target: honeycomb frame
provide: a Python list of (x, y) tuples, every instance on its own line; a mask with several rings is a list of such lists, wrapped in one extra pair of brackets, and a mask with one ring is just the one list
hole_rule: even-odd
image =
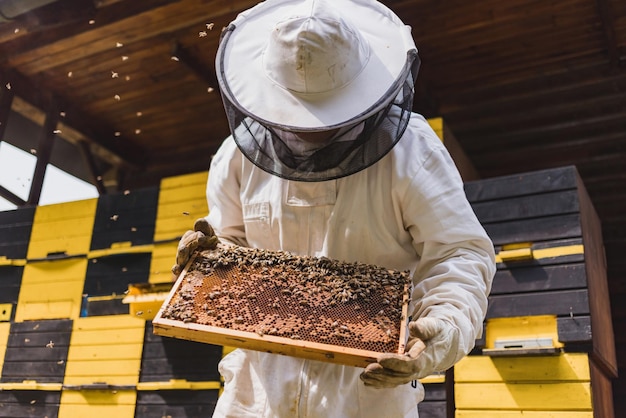
[(362, 263), (348, 263), (323, 257), (299, 256), (285, 252), (225, 246), (220, 244), (216, 250), (209, 250), (195, 253), (182, 271), (153, 321), (153, 332), (158, 335), (218, 345), (235, 347), (360, 367), (365, 367), (385, 352), (404, 353), (406, 338), (407, 314), (410, 286), (409, 271), (402, 272)]

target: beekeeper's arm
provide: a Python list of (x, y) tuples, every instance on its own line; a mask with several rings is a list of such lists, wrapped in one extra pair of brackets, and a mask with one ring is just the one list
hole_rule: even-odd
[(247, 246), (243, 221), (240, 199), (239, 199), (241, 163), (240, 158), (230, 158), (233, 154), (234, 141), (230, 137), (224, 143), (211, 162), (206, 193), (209, 209), (209, 216), (195, 221), (193, 230), (186, 231), (179, 243), (177, 251), (176, 262), (172, 269), (174, 274), (179, 275), (195, 249), (206, 249), (215, 248), (218, 241), (226, 245), (231, 244)]
[(487, 299), (495, 269), (493, 244), (484, 232), (465, 196), (462, 181), (447, 151), (442, 146), (435, 149), (413, 179), (409, 188), (404, 192), (403, 215), (406, 228), (412, 236), (415, 249), (421, 260), (414, 274), (410, 309), (409, 338), (406, 354), (382, 354), (376, 362), (367, 367), (361, 377), (365, 384), (378, 387), (394, 387), (450, 368), (473, 348), (476, 338), (480, 336), (487, 307)]

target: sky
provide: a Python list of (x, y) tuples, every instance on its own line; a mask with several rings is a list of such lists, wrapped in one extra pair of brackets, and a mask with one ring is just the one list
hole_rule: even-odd
[[(0, 185), (7, 189), (25, 201), (28, 197), (36, 162), (36, 157), (4, 141), (0, 145)], [(39, 205), (46, 205), (95, 198), (99, 196), (96, 187), (61, 170), (49, 163), (46, 170)], [(16, 206), (0, 196), (0, 211), (13, 210)]]

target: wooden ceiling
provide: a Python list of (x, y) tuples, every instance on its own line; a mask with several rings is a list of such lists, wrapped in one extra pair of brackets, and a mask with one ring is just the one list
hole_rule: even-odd
[[(616, 325), (626, 318), (626, 310), (619, 301), (626, 295), (626, 179), (626, 0), (391, 0), (385, 1), (412, 28), (422, 61), (414, 109), (428, 117), (442, 117), (483, 178), (576, 164), (603, 223)], [(252, 0), (61, 0), (0, 22), (0, 120), (6, 120), (7, 107), (31, 120), (58, 131), (53, 141), (68, 141), (81, 151), (88, 173), (104, 192), (157, 184), (162, 177), (207, 170), (210, 158), (228, 132), (214, 71), (214, 62), (220, 32), (239, 12), (257, 3)], [(617, 331), (620, 368), (626, 367), (626, 352), (620, 352), (626, 333)], [(626, 396), (626, 382), (617, 387)]]

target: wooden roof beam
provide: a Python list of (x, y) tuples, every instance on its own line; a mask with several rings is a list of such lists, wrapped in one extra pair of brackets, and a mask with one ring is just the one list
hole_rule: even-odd
[[(0, 79), (3, 85), (10, 82), (15, 95), (21, 97), (20, 103), (28, 103), (27, 109), (41, 112), (40, 109), (49, 109), (53, 102), (58, 103), (57, 107), (64, 112), (63, 125), (76, 136), (82, 136), (81, 140), (85, 140), (93, 144), (102, 151), (103, 159), (117, 166), (123, 166), (134, 169), (142, 169), (147, 157), (145, 150), (134, 145), (122, 137), (113, 138), (112, 129), (106, 126), (95, 117), (91, 115), (86, 115), (79, 109), (65, 102), (63, 98), (54, 96), (51, 92), (36, 88), (23, 76), (13, 71), (4, 71), (0, 70)], [(41, 124), (44, 118), (31, 115), (24, 115), (30, 119)], [(102, 132), (110, 132), (110, 138), (105, 138)]]
[[(220, 16), (232, 14), (236, 10), (246, 9), (257, 2), (253, 0), (232, 0), (228, 2), (209, 2), (205, 0), (191, 0), (184, 2), (169, 0), (169, 4), (131, 16), (121, 16), (119, 20), (100, 27), (98, 38), (94, 39), (93, 31), (84, 30), (74, 36), (70, 36), (55, 39), (54, 43), (47, 43), (41, 47), (31, 48), (9, 57), (7, 61), (11, 67), (20, 67), (25, 74), (39, 73), (68, 63), (75, 60), (76, 56), (62, 52), (68, 48), (89, 45), (85, 52), (89, 55), (94, 55), (110, 49), (117, 42), (128, 40), (133, 43), (166, 33), (172, 33), (200, 23), (206, 23), (207, 15), (216, 18)], [(129, 1), (111, 6), (112, 7), (122, 7), (132, 3), (143, 4), (144, 2)], [(139, 18), (145, 14), (146, 25), (137, 25), (135, 19)]]
[(178, 61), (185, 65), (187, 67), (200, 79), (207, 83), (210, 88), (217, 90), (218, 88), (218, 83), (217, 76), (214, 71), (206, 67), (177, 42), (175, 42), (172, 47), (171, 55)]
[[(92, 2), (83, 0), (65, 0), (52, 4), (50, 8), (45, 8), (31, 14), (13, 22), (7, 23), (4, 27), (0, 27), (0, 44), (14, 56), (26, 52), (34, 48), (40, 48), (55, 42), (71, 38), (88, 30), (94, 25), (103, 26), (114, 23), (121, 19), (133, 16), (173, 2), (175, 0), (150, 0), (134, 1), (114, 0)], [(40, 20), (54, 22), (54, 26), (40, 24)], [(10, 59), (8, 55), (0, 59)]]

